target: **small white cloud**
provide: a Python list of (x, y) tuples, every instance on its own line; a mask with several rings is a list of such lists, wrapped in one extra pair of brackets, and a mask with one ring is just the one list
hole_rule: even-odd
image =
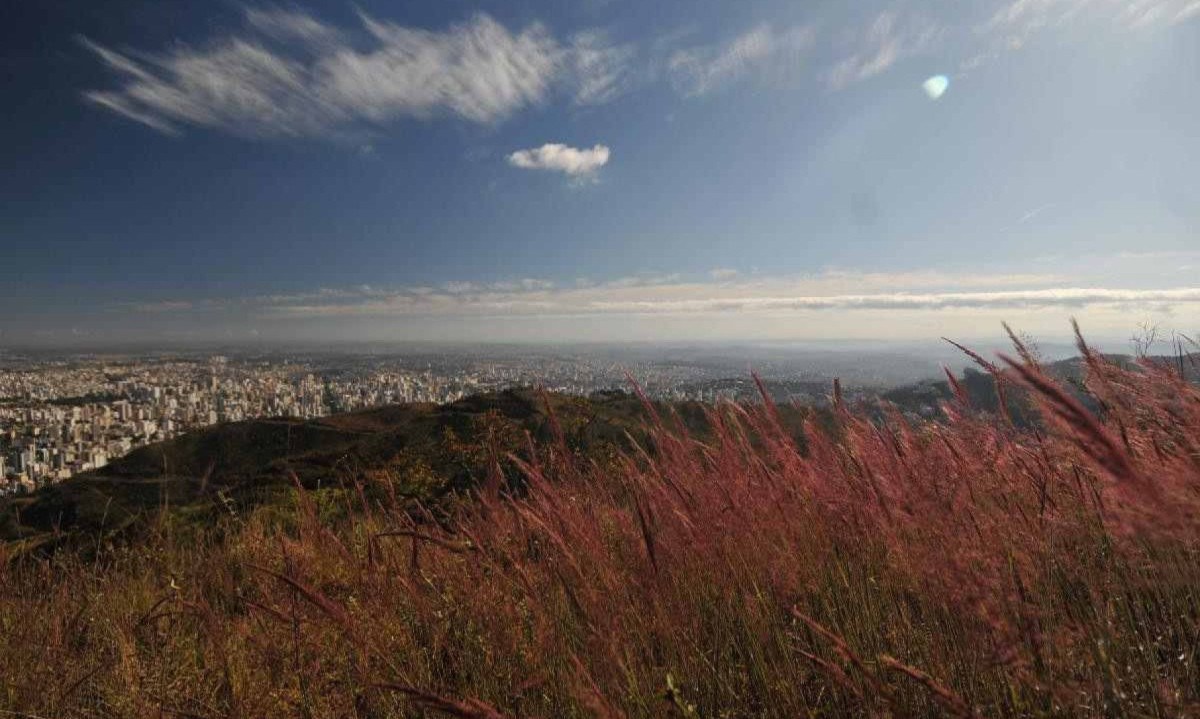
[(729, 268), (718, 268), (710, 270), (709, 274), (712, 279), (719, 281), (731, 280), (739, 275), (738, 270)]
[(515, 151), (508, 156), (508, 163), (515, 167), (526, 169), (560, 172), (575, 178), (590, 176), (608, 163), (610, 156), (610, 148), (599, 143), (591, 148), (576, 148), (558, 143), (547, 143), (540, 147)]

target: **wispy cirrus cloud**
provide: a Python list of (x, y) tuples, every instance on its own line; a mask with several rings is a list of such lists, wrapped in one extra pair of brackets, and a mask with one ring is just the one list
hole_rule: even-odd
[(919, 15), (902, 15), (892, 9), (875, 15), (866, 26), (852, 33), (848, 43), (852, 50), (830, 67), (825, 76), (826, 84), (835, 89), (840, 89), (883, 73), (900, 60), (927, 50), (946, 31), (942, 26)]
[(611, 154), (610, 148), (601, 144), (597, 144), (590, 148), (577, 148), (558, 143), (548, 143), (539, 147), (515, 151), (508, 155), (507, 159), (510, 165), (523, 169), (559, 172), (576, 179), (587, 178), (592, 176), (609, 161)]
[(1088, 26), (1103, 32), (1138, 32), (1166, 28), (1200, 17), (1200, 0), (997, 0), (963, 8), (964, 13), (944, 13), (935, 17), (912, 3), (896, 0), (861, 26), (842, 31), (840, 41), (835, 29), (833, 40), (843, 54), (823, 71), (824, 82), (832, 89), (841, 89), (882, 74), (907, 58), (945, 50), (966, 55), (958, 64), (960, 72), (967, 72), (1021, 47), (1038, 33)]
[(964, 55), (958, 66), (963, 72), (1021, 46), (1036, 33), (1086, 22), (1123, 31), (1163, 28), (1200, 18), (1200, 0), (997, 0), (935, 18), (916, 5), (898, 0), (848, 27), (815, 14), (809, 22), (782, 26), (766, 23), (706, 44), (688, 43), (689, 33), (674, 33), (644, 47), (616, 40), (604, 30), (590, 29), (559, 38), (538, 22), (514, 30), (483, 13), (439, 30), (398, 25), (360, 12), (357, 25), (336, 27), (304, 11), (262, 7), (246, 8), (244, 28), (193, 44), (176, 44), (157, 52), (118, 50), (87, 38), (81, 41), (117, 79), (114, 87), (84, 91), (87, 101), (165, 134), (178, 134), (197, 126), (249, 137), (329, 137), (371, 130), (403, 118), (455, 117), (474, 123), (494, 123), (558, 95), (577, 107), (608, 103), (635, 87), (665, 78), (682, 96), (703, 96), (747, 80), (816, 80), (838, 90), (882, 74), (905, 59), (945, 46)]
[(564, 44), (538, 23), (514, 32), (484, 13), (440, 31), (401, 26), (360, 13), (360, 27), (346, 29), (332, 26), (304, 12), (248, 9), (245, 32), (213, 38), (201, 46), (178, 45), (160, 53), (120, 52), (88, 39), (81, 40), (118, 79), (117, 88), (85, 91), (86, 100), (166, 134), (178, 134), (188, 127), (202, 127), (250, 137), (328, 136), (406, 118), (455, 117), (475, 123), (493, 123), (546, 99), (557, 87), (569, 91), (579, 105), (606, 102), (620, 93), (630, 50), (610, 44), (601, 32), (582, 33)]
[(700, 96), (723, 88), (736, 81), (752, 77), (763, 78), (792, 76), (798, 72), (814, 42), (816, 35), (812, 27), (798, 26), (780, 30), (765, 23), (727, 41), (706, 45), (701, 45), (675, 50), (666, 61), (669, 78), (676, 89), (686, 96)]
[(996, 4), (975, 26), (972, 36), (983, 44), (977, 52), (960, 63), (960, 69), (967, 72), (1008, 52), (1019, 50), (1037, 35), (1088, 24), (1093, 30), (1103, 32), (1138, 33), (1167, 28), (1200, 17), (1200, 0), (1005, 0)]
[(291, 40), (296, 39), (319, 45), (331, 46), (344, 44), (347, 39), (346, 34), (338, 28), (325, 24), (308, 13), (292, 10), (284, 10), (277, 7), (249, 7), (244, 10), (246, 22), (266, 35), (282, 40)]
[(1031, 35), (1044, 29), (1050, 29), (1081, 21), (1096, 21), (1134, 30), (1177, 24), (1200, 16), (1200, 0), (1009, 0), (1002, 3), (989, 17), (982, 28), (986, 31), (1004, 32), (1014, 46), (1018, 46)]
[(596, 29), (577, 34), (572, 38), (570, 52), (571, 68), (575, 81), (574, 104), (584, 106), (606, 104), (626, 92), (636, 81), (636, 73), (633, 67), (636, 50), (632, 44), (618, 44), (612, 41), (607, 33)]

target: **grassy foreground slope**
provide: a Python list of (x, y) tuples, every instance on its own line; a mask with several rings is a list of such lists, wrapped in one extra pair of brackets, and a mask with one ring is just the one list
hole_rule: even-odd
[[(620, 398), (620, 422), (599, 423), (583, 401), (525, 396), (497, 412), (467, 412), (463, 432), (435, 441), (440, 409), (398, 409), (422, 416), (429, 455), (407, 441), (389, 444), (382, 464), (346, 468), (333, 457), (366, 457), (383, 435), (370, 412), (332, 423), (364, 437), (305, 449), (309, 471), (295, 480), (269, 461), (248, 473), (193, 463), (189, 470), (229, 489), (276, 486), (272, 501), (235, 500), (196, 523), (172, 510), (145, 513), (124, 541), (16, 555), (0, 572), (0, 710), (38, 716), (572, 717), (1017, 716), (1184, 716), (1200, 710), (1200, 391), (1162, 364), (1134, 369), (1112, 365), (1084, 348), (1089, 409), (1031, 361), (1012, 362), (999, 386), (1025, 392), (1042, 419), (1035, 429), (975, 406), (957, 381), (940, 422), (907, 419), (898, 412), (860, 412), (836, 402), (831, 418), (788, 416), (772, 405), (684, 408), (681, 422), (665, 407), (637, 409)], [(641, 427), (636, 445), (622, 444), (624, 422)], [(804, 419), (802, 440), (790, 424)]]
[[(515, 469), (506, 455), (527, 450), (530, 441), (543, 443), (551, 437), (548, 411), (555, 415), (573, 451), (595, 458), (611, 457), (629, 446), (629, 437), (644, 438), (647, 418), (642, 402), (624, 393), (598, 394), (588, 398), (538, 393), (532, 390), (511, 390), (467, 398), (449, 405), (396, 405), (307, 421), (281, 418), (254, 420), (220, 425), (137, 450), (100, 470), (43, 489), (32, 495), (0, 501), (0, 541), (25, 540), (16, 546), (24, 550), (82, 543), (93, 547), (97, 539), (136, 535), (151, 523), (167, 518), (187, 524), (208, 524), (226, 514), (287, 500), (297, 482), (308, 489), (344, 486), (386, 472), (397, 480), (392, 490), (413, 499), (434, 500), (447, 493), (474, 487), (488, 472), (493, 457), (510, 472)], [(703, 432), (704, 416), (699, 404), (678, 402), (671, 407), (691, 429)], [(797, 433), (803, 411), (789, 410), (789, 422)]]

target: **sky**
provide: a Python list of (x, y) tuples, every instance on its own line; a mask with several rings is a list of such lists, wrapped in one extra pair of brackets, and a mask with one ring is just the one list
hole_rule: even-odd
[(1062, 337), (1075, 316), (1092, 338), (1126, 338), (1147, 324), (1190, 334), (1200, 328), (1200, 122), (1200, 0), (982, 0), (754, 2), (595, 0), (317, 1), (289, 3), (43, 0), (0, 6), (0, 268), (0, 347), (39, 344), (415, 341), (487, 342), (966, 339), (997, 336), (1002, 320), (1036, 336)]

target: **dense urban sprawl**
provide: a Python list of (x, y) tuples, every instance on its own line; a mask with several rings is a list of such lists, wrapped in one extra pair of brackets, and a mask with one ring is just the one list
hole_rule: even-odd
[[(263, 417), (311, 418), (400, 402), (446, 403), (477, 393), (517, 386), (542, 386), (552, 391), (577, 395), (628, 387), (628, 371), (653, 398), (713, 400), (724, 398), (744, 399), (756, 393), (744, 360), (676, 361), (672, 359), (536, 352), (484, 356), (460, 353), (313, 355), (273, 353), (254, 355), (148, 355), (0, 356), (0, 494), (23, 492), (98, 468), (136, 448), (213, 424)], [(760, 362), (780, 382), (784, 398), (819, 401), (829, 386), (822, 372)]]

